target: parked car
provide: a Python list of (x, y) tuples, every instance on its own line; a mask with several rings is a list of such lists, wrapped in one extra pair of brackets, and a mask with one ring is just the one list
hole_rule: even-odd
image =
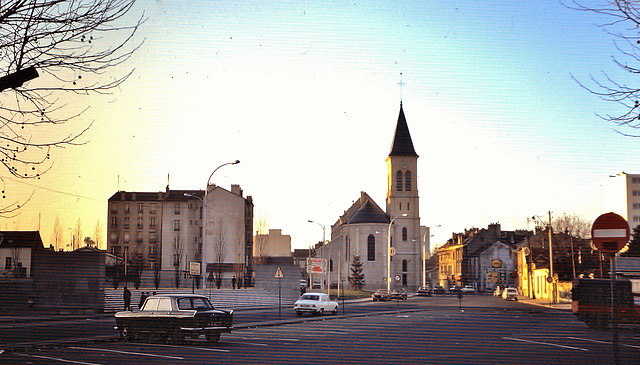
[(475, 293), (476, 291), (475, 287), (474, 287), (471, 285), (466, 285), (460, 290), (464, 293)]
[(215, 309), (206, 296), (190, 294), (167, 294), (165, 295), (154, 295), (147, 298), (139, 311), (124, 311), (115, 313), (116, 326), (114, 328), (119, 331), (122, 339), (129, 340), (145, 337), (160, 337), (166, 339), (181, 341), (187, 337), (196, 338), (203, 334), (209, 342), (214, 343), (218, 341), (222, 332), (228, 332), (232, 331), (233, 310), (227, 310)]
[(433, 290), (433, 294), (444, 294), (445, 292), (445, 288), (440, 285), (436, 285)]
[(375, 301), (386, 301), (390, 300), (391, 296), (389, 290), (385, 289), (377, 289), (372, 295), (372, 300)]
[(505, 289), (502, 294), (502, 298), (506, 300), (513, 300), (517, 301), (518, 300), (518, 296), (517, 289), (515, 288), (509, 287)]
[(338, 312), (338, 303), (334, 301), (331, 301), (329, 295), (322, 293), (305, 293), (295, 302), (293, 308), (298, 316), (300, 316), (304, 313), (309, 313), (319, 315), (326, 313), (331, 313), (335, 316)]
[(431, 288), (427, 286), (422, 286), (417, 289), (416, 294), (418, 296), (431, 296)]
[(454, 285), (449, 288), (449, 292), (454, 293), (460, 291), (460, 288), (455, 285)]
[(393, 290), (390, 296), (390, 299), (393, 300), (407, 300), (407, 296), (406, 291), (404, 288), (399, 289)]

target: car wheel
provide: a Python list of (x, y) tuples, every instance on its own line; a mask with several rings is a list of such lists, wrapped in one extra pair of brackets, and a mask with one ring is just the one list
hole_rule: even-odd
[(337, 315), (338, 311), (338, 307), (337, 306), (333, 309), (332, 313), (333, 315)]
[(220, 337), (220, 332), (215, 332), (217, 333), (212, 333), (208, 334), (205, 336), (208, 342), (211, 343), (216, 343), (219, 341)]
[(299, 311), (296, 311), (296, 315), (298, 316), (302, 316), (303, 313)]
[(320, 308), (318, 312), (317, 311), (318, 315), (323, 315), (324, 311), (324, 308)]
[(131, 341), (133, 340), (135, 336), (134, 335), (131, 331), (129, 327), (124, 327), (120, 328), (120, 339), (123, 341)]

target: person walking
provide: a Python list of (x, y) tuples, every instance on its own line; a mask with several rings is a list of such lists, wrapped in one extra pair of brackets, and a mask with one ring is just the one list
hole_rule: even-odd
[(124, 309), (126, 311), (130, 311), (131, 309), (130, 302), (131, 304), (131, 293), (129, 289), (125, 286), (123, 291)]
[(148, 294), (150, 293), (142, 291), (144, 292), (141, 292), (140, 300), (139, 304), (139, 308), (141, 309), (145, 301), (148, 296)]
[(235, 276), (234, 275), (231, 281), (232, 285), (232, 289), (235, 289), (236, 287), (237, 280)]

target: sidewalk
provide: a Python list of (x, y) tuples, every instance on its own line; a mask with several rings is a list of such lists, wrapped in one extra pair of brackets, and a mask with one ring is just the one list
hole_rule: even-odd
[(559, 303), (555, 304), (550, 304), (549, 299), (535, 299), (519, 296), (518, 301), (528, 304), (552, 309), (561, 310), (566, 310), (571, 311), (571, 301), (564, 299), (560, 298)]

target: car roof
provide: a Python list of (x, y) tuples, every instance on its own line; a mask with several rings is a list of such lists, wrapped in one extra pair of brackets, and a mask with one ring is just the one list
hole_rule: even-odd
[(158, 294), (149, 296), (148, 298), (166, 297), (177, 298), (201, 298), (208, 299), (207, 297), (202, 295), (196, 294), (190, 294), (186, 293), (182, 294), (176, 293), (170, 293), (168, 294)]

